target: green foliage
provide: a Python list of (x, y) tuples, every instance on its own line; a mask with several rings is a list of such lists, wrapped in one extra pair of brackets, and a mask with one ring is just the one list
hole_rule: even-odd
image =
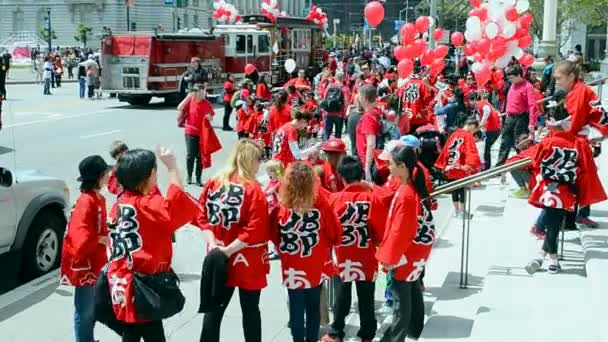
[[(352, 45), (354, 41), (354, 37), (351, 35), (343, 34), (340, 34), (336, 35), (336, 47), (339, 48), (347, 48)], [(329, 50), (333, 49), (333, 43), (334, 41), (333, 36), (329, 36), (324, 38), (323, 42), (323, 46), (325, 50)]]
[[(465, 28), (465, 24), (468, 17), (468, 13), (471, 8), (468, 0), (436, 0), (437, 4), (438, 26), (450, 31), (457, 31), (464, 32)], [(430, 11), (430, 0), (422, 1), (415, 7), (415, 18), (429, 15)]]
[(75, 40), (82, 43), (84, 48), (88, 47), (87, 46), (87, 43), (92, 32), (93, 28), (84, 24), (80, 23), (77, 29), (76, 34), (74, 37)]
[[(49, 34), (47, 29), (43, 27), (41, 27), (40, 29), (39, 27), (39, 32), (38, 32), (44, 41), (48, 41), (49, 39)], [(57, 39), (56, 33), (53, 29), (51, 32), (51, 38), (53, 39)]]

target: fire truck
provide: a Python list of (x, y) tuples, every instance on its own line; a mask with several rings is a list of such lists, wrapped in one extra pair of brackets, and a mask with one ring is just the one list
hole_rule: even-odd
[(191, 58), (195, 56), (200, 57), (202, 67), (208, 71), (209, 78), (208, 93), (210, 97), (221, 98), (225, 76), (232, 73), (237, 81), (244, 78), (244, 66), (249, 63), (254, 64), (260, 76), (271, 76), (271, 85), (280, 85), (290, 78), (284, 68), (285, 61), (290, 58), (294, 59), (298, 68), (306, 70), (310, 76), (319, 71), (323, 56), (322, 39), (322, 31), (318, 26), (301, 18), (280, 18), (276, 24), (271, 23), (265, 16), (243, 16), (244, 23), (231, 25), (218, 25), (207, 32), (198, 29), (182, 32), (168, 34), (155, 32), (150, 33), (109, 34), (102, 38), (101, 57), (102, 70), (101, 85), (105, 92), (116, 94), (119, 100), (135, 105), (143, 105), (149, 103), (152, 97), (160, 97), (171, 103), (177, 103), (187, 95), (187, 84), (183, 77), (190, 65)]

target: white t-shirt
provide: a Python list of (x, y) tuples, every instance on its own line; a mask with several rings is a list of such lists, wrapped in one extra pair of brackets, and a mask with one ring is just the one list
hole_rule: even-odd
[(44, 63), (44, 73), (43, 75), (44, 79), (51, 79), (52, 77), (52, 73), (54, 68), (52, 64), (48, 61)]

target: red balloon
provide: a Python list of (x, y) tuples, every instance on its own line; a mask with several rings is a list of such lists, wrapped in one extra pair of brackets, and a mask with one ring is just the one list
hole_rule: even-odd
[(487, 19), (488, 15), (488, 13), (487, 8), (483, 7), (484, 8), (475, 8), (469, 11), (468, 14), (470, 16), (475, 16), (479, 17), (482, 22), (483, 22)]
[(431, 49), (427, 49), (422, 55), (420, 59), (420, 61), (423, 66), (430, 66), (434, 61), (434, 53)]
[(523, 28), (527, 28), (533, 23), (534, 19), (532, 14), (528, 12), (522, 15), (519, 20), (520, 26)]
[(506, 9), (505, 14), (506, 19), (513, 22), (517, 20), (519, 16), (517, 11), (515, 7), (510, 7)]
[(522, 65), (527, 67), (531, 66), (534, 62), (535, 60), (534, 56), (531, 55), (527, 53), (525, 53), (520, 57), (519, 61)]
[(480, 70), (476, 73), (474, 73), (474, 75), (479, 87), (481, 87), (485, 86), (488, 81), (490, 80), (491, 74), (491, 69), (486, 65), (484, 65), (481, 70)]
[(433, 34), (433, 38), (437, 41), (441, 40), (443, 37), (445, 32), (444, 31), (442, 28), (438, 28), (434, 30)]
[(442, 59), (446, 57), (449, 52), (449, 50), (448, 46), (444, 45), (440, 45), (436, 47), (433, 54), (436, 59)]
[(522, 28), (518, 29), (514, 37), (514, 38), (518, 39), (525, 36), (529, 36), (530, 34), (529, 29), (525, 28)]
[(430, 67), (430, 71), (431, 75), (436, 76), (442, 72), (445, 67), (445, 61), (442, 59), (437, 59), (432, 63)]
[(398, 46), (394, 48), (394, 54), (395, 58), (399, 61), (405, 58), (406, 58), (405, 53), (406, 48), (404, 46), (398, 45)]
[(406, 78), (410, 75), (413, 70), (414, 66), (412, 60), (408, 59), (404, 59), (398, 63), (398, 73), (400, 78)]
[(429, 28), (430, 24), (430, 20), (429, 17), (425, 16), (420, 16), (422, 17), (417, 18), (415, 22), (415, 26), (418, 33), (422, 33), (426, 32)]
[(532, 43), (532, 38), (528, 35), (521, 37), (518, 41), (518, 45), (520, 48), (524, 48), (529, 47)]
[(504, 79), (504, 73), (502, 69), (497, 69), (493, 74), (492, 76), (493, 80), (497, 83), (502, 80)]
[(488, 38), (482, 38), (477, 44), (477, 50), (478, 52), (483, 54), (488, 52), (490, 48), (491, 42)]
[(475, 44), (471, 43), (467, 43), (466, 45), (465, 43), (463, 50), (465, 55), (467, 56), (471, 56), (471, 55), (475, 54), (476, 50), (475, 48)]
[(483, 0), (469, 0), (470, 3), (473, 8), (476, 8), (480, 6), (482, 1)]
[(244, 69), (245, 73), (245, 74), (249, 75), (256, 71), (257, 69), (254, 64), (249, 63), (247, 64), (246, 64)]
[(382, 4), (378, 1), (369, 2), (365, 7), (364, 12), (365, 18), (370, 27), (374, 27), (378, 26), (384, 18), (384, 8)]
[(462, 46), (464, 42), (464, 37), (463, 33), (459, 32), (453, 32), (451, 35), (451, 40), (452, 44), (458, 47)]
[(401, 32), (402, 38), (402, 42), (404, 45), (412, 43), (416, 38), (416, 28), (414, 24), (410, 23), (407, 23), (402, 27)]
[(414, 53), (414, 57), (417, 57), (422, 55), (426, 49), (427, 48), (427, 44), (425, 40), (423, 39), (416, 39), (413, 45)]

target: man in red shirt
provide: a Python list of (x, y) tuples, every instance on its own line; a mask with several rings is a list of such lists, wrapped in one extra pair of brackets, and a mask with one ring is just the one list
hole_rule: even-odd
[(433, 98), (431, 89), (427, 83), (417, 77), (413, 77), (404, 84), (400, 91), (400, 98), (402, 99), (404, 112), (399, 121), (399, 125), (402, 136), (410, 132), (408, 132), (404, 131), (404, 121), (409, 118), (409, 127), (411, 132), (415, 132), (417, 128), (428, 124), (430, 120), (428, 110)]
[[(349, 103), (349, 91), (343, 82), (344, 80), (344, 73), (337, 72), (334, 81), (328, 85), (323, 94), (324, 101), (323, 99), (322, 105), (327, 112), (325, 116), (324, 129), (324, 140), (329, 139), (335, 127), (335, 138), (341, 138), (342, 131), (346, 110), (346, 104)], [(331, 96), (327, 96), (331, 93)]]
[(523, 69), (519, 66), (513, 66), (507, 70), (507, 74), (511, 83), (507, 96), (506, 111), (507, 116), (502, 131), (502, 141), (498, 159), (496, 166), (502, 165), (508, 157), (510, 151), (514, 146), (517, 137), (524, 133), (528, 133), (532, 136), (534, 134), (537, 118), (537, 112), (536, 99), (533, 86), (527, 80), (523, 78)]
[(306, 149), (301, 149), (298, 144), (299, 136), (298, 131), (306, 128), (311, 118), (311, 113), (304, 111), (296, 110), (294, 113), (294, 119), (281, 127), (274, 136), (273, 145), (272, 158), (275, 160), (281, 161), (284, 167), (298, 160), (305, 160), (311, 153), (318, 151), (320, 144), (315, 145)]
[(376, 97), (377, 95), (376, 88), (370, 85), (362, 85), (359, 90), (359, 100), (364, 112), (356, 128), (356, 144), (357, 154), (364, 166), (365, 177), (367, 181), (372, 181), (372, 174), (373, 152), (377, 144), (377, 138), (381, 132), (382, 127), (381, 122), (381, 112), (376, 106)]
[(312, 86), (310, 82), (306, 77), (306, 75), (305, 70), (301, 69), (298, 72), (298, 77), (290, 80), (285, 84), (285, 88), (288, 89), (291, 85), (295, 86), (296, 90), (299, 91), (310, 91), (312, 90)]

